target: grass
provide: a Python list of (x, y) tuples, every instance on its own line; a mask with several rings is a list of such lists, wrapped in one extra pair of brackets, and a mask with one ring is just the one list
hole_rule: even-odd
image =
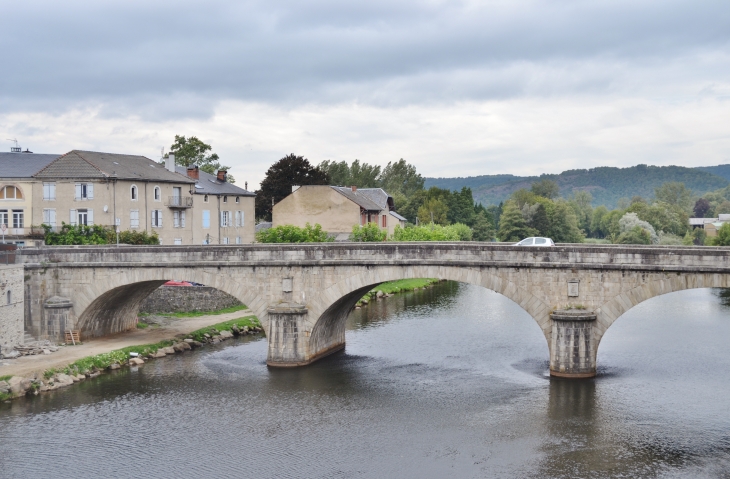
[(149, 324), (148, 324), (144, 322), (138, 322), (136, 327), (139, 329), (145, 329), (149, 327)]
[(10, 379), (11, 377), (12, 379), (12, 375), (8, 375), (4, 376), (0, 376), (0, 381), (6, 381)]
[(383, 283), (374, 288), (361, 299), (369, 300), (372, 298), (376, 297), (378, 290), (385, 294), (392, 294), (406, 292), (415, 290), (417, 288), (422, 288), (439, 282), (439, 279), (429, 278), (416, 278), (414, 279), (407, 279)]
[(212, 336), (217, 332), (224, 331), (231, 331), (234, 325), (240, 329), (246, 326), (250, 328), (255, 327), (260, 327), (260, 324), (258, 320), (255, 316), (248, 316), (220, 323), (194, 331), (186, 336), (187, 338), (191, 338), (197, 341), (202, 341), (206, 333)]
[[(235, 312), (247, 309), (246, 305), (241, 304), (241, 305), (234, 306), (214, 311), (201, 311), (185, 312), (163, 313), (159, 313), (158, 316), (163, 316), (180, 318), (197, 317), (211, 315), (218, 315)], [(139, 313), (138, 316), (142, 317), (149, 316), (149, 313)]]

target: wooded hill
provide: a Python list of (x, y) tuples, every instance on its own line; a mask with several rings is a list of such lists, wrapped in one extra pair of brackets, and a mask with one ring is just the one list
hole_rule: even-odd
[(506, 199), (514, 192), (522, 188), (529, 189), (533, 183), (542, 179), (551, 179), (559, 185), (561, 197), (570, 197), (575, 191), (584, 190), (590, 192), (593, 197), (593, 206), (604, 205), (610, 209), (616, 208), (620, 198), (630, 198), (637, 195), (647, 198), (653, 198), (655, 188), (667, 182), (682, 182), (697, 195), (728, 186), (730, 182), (730, 165), (691, 168), (675, 166), (656, 166), (638, 165), (629, 168), (599, 167), (591, 169), (569, 170), (559, 174), (524, 177), (509, 175), (488, 175), (460, 178), (425, 178), (425, 187), (429, 188), (433, 186), (454, 191), (460, 190), (463, 186), (471, 187), (475, 201), (484, 205), (498, 204)]

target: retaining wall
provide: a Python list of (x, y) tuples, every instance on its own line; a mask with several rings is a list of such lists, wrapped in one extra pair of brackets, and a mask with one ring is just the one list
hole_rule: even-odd
[(145, 299), (140, 306), (139, 312), (148, 313), (190, 312), (205, 311), (212, 311), (240, 305), (240, 301), (234, 297), (213, 287), (201, 286), (161, 286)]
[(23, 344), (24, 330), (24, 271), (22, 263), (17, 265), (0, 265), (0, 348), (3, 352), (7, 352), (15, 346)]

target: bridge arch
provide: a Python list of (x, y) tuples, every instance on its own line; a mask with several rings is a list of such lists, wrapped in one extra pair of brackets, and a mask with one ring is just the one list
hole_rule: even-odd
[(184, 268), (122, 268), (112, 274), (94, 277), (83, 291), (75, 296), (74, 309), (77, 315), (75, 328), (81, 330), (82, 337), (97, 337), (116, 333), (134, 328), (138, 309), (143, 300), (156, 289), (167, 281), (176, 279), (196, 282), (213, 287), (234, 297), (249, 307), (260, 319), (265, 312), (265, 308), (254, 292), (231, 276), (223, 275), (215, 268)]
[[(309, 340), (308, 349), (313, 360), (345, 347), (345, 322), (348, 315), (359, 299), (368, 291), (382, 283), (395, 280), (421, 278), (437, 278), (477, 285), (501, 294), (512, 300), (527, 312), (538, 324), (549, 343), (551, 331), (550, 312), (551, 306), (530, 292), (527, 288), (519, 286), (496, 273), (490, 268), (455, 266), (427, 266), (371, 267), (343, 279), (326, 288), (319, 296), (316, 301), (308, 302), (311, 333)], [(525, 281), (529, 280), (526, 274)]]

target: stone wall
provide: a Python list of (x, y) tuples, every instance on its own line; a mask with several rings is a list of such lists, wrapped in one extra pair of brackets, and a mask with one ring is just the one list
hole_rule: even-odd
[(17, 265), (0, 265), (0, 347), (5, 353), (15, 346), (23, 344), (24, 330), (24, 271), (22, 263)]
[(242, 303), (232, 296), (215, 288), (203, 286), (160, 286), (141, 303), (139, 311), (145, 313), (193, 312), (198, 311), (212, 311), (239, 305)]

